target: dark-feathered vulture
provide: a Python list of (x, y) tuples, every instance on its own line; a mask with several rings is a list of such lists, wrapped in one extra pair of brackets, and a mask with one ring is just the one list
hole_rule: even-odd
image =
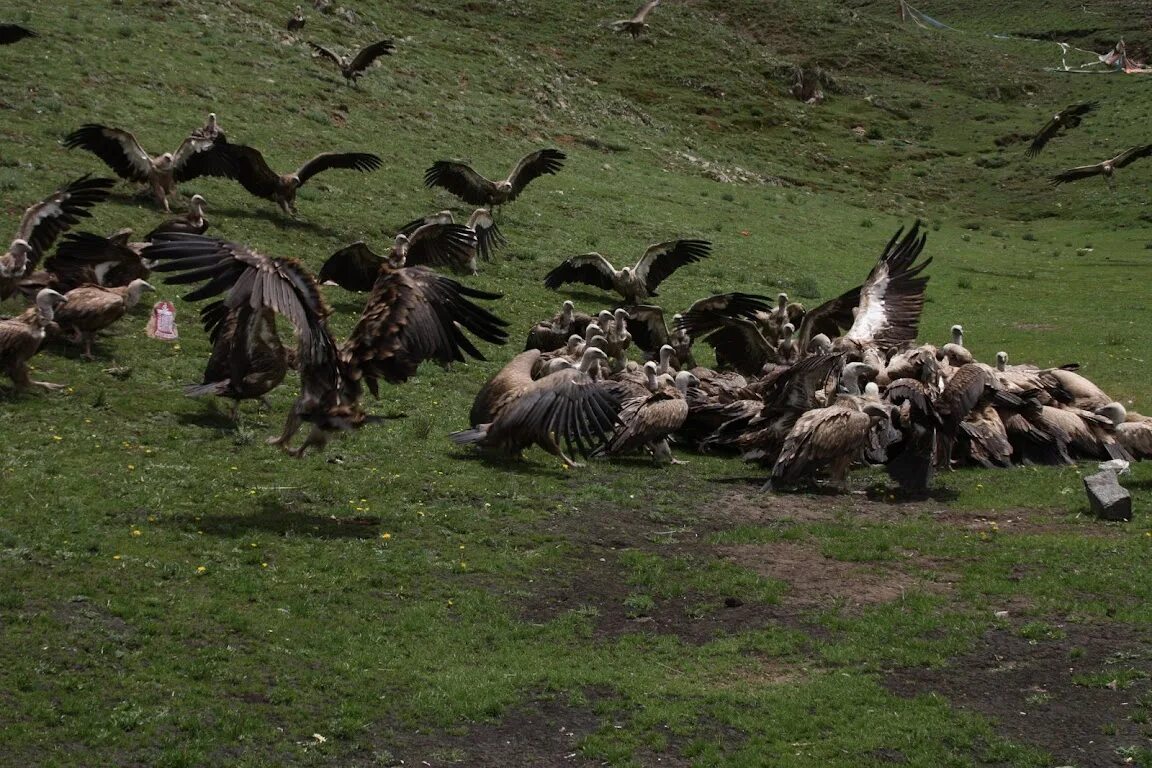
[(338, 250), (322, 266), (317, 279), (322, 283), (333, 283), (350, 291), (365, 292), (372, 290), (383, 263), (388, 260), (412, 265), (447, 266), (458, 272), (467, 272), (470, 265), (474, 265), (477, 239), (473, 231), (462, 225), (447, 223), (432, 223), (421, 226), (407, 234), (398, 234), (390, 252), (384, 257), (378, 256), (362, 240)]
[(505, 204), (515, 199), (531, 181), (545, 174), (555, 174), (563, 165), (567, 155), (557, 149), (545, 148), (531, 153), (521, 158), (507, 178), (500, 181), (492, 181), (481, 175), (465, 163), (445, 160), (435, 162), (425, 173), (424, 181), (426, 187), (442, 187), (471, 205), (490, 207)]
[(348, 169), (365, 172), (378, 169), (382, 163), (381, 158), (375, 154), (360, 152), (333, 153), (327, 152), (316, 155), (293, 173), (279, 174), (272, 170), (258, 150), (247, 145), (227, 144), (224, 149), (235, 172), (234, 178), (252, 195), (276, 202), (284, 212), (294, 217), (297, 215), (296, 202), (297, 190), (316, 174), (331, 169)]
[[(508, 243), (495, 222), (490, 209), (477, 207), (464, 225), (475, 232), (477, 241), (476, 254), (486, 262), (491, 261), (494, 253)], [(450, 224), (455, 223), (455, 218), (451, 210), (441, 210), (436, 213), (411, 221), (399, 229), (399, 233), (409, 235), (421, 226), (434, 223)], [(470, 274), (476, 274), (477, 270), (474, 258), (469, 266)]]
[(175, 151), (153, 156), (146, 152), (131, 132), (98, 124), (88, 123), (67, 135), (62, 143), (69, 148), (82, 148), (95, 154), (119, 176), (127, 180), (147, 184), (155, 199), (166, 211), (170, 210), (168, 197), (175, 189), (177, 183), (204, 176), (234, 178), (235, 171), (227, 156), (221, 152), (223, 144), (211, 139), (188, 136)]
[(704, 240), (682, 239), (650, 245), (634, 266), (617, 269), (602, 255), (594, 252), (571, 257), (549, 272), (544, 279), (545, 287), (555, 290), (565, 283), (579, 282), (614, 291), (623, 296), (626, 303), (639, 304), (649, 297), (658, 295), (656, 289), (665, 279), (682, 266), (698, 261), (708, 256), (711, 251), (711, 243)]
[(14, 24), (0, 24), (0, 45), (11, 44), (30, 37), (38, 37), (37, 33), (20, 25)]
[(107, 198), (114, 181), (106, 178), (91, 178), (86, 175), (57, 190), (48, 197), (25, 210), (17, 229), (16, 236), (6, 251), (0, 255), (0, 299), (8, 298), (15, 292), (19, 281), (33, 270), (55, 239), (83, 218), (91, 216), (89, 208)]
[(1052, 176), (1050, 181), (1053, 186), (1102, 174), (1110, 185), (1115, 169), (1122, 168), (1141, 158), (1146, 157), (1152, 153), (1152, 144), (1131, 147), (1113, 158), (1091, 165), (1078, 167), (1066, 170)]
[(286, 27), (289, 32), (294, 32), (303, 28), (306, 22), (306, 18), (301, 5), (297, 5), (293, 14), (288, 20)]
[(659, 307), (651, 305), (634, 305), (626, 307), (629, 323), (628, 328), (635, 344), (653, 356), (665, 344), (673, 347), (680, 367), (689, 368), (695, 367), (691, 352), (692, 341), (719, 329), (727, 318), (755, 318), (757, 313), (769, 309), (770, 301), (766, 296), (736, 292), (708, 296), (696, 301), (686, 310), (673, 316), (672, 328), (667, 325), (663, 311)]
[(37, 295), (34, 305), (18, 317), (0, 321), (0, 369), (11, 378), (18, 392), (33, 384), (49, 390), (61, 389), (64, 385), (31, 380), (27, 362), (40, 348), (49, 328), (54, 322), (55, 310), (67, 301), (60, 293), (51, 289), (42, 289)]
[(309, 40), (308, 44), (319, 57), (328, 59), (336, 65), (345, 79), (352, 84), (361, 76), (369, 65), (379, 57), (383, 55), (389, 55), (394, 51), (395, 47), (392, 40), (385, 39), (368, 45), (359, 50), (354, 57), (342, 56), (327, 48)]
[(792, 485), (804, 480), (810, 481), (818, 468), (828, 467), (833, 483), (843, 486), (849, 466), (863, 454), (868, 442), (869, 434), (874, 425), (888, 418), (888, 412), (880, 405), (867, 404), (862, 410), (836, 405), (811, 410), (802, 415), (788, 433), (772, 471), (772, 475), (764, 490), (770, 490), (783, 485)]
[(634, 40), (648, 29), (649, 25), (646, 23), (646, 19), (650, 12), (658, 5), (660, 0), (647, 0), (644, 4), (639, 7), (631, 19), (618, 20), (611, 23), (612, 28), (617, 32), (628, 32)]
[(1026, 153), (1027, 157), (1033, 157), (1041, 151), (1048, 142), (1062, 131), (1078, 126), (1084, 116), (1096, 109), (1100, 102), (1092, 101), (1070, 105), (1054, 115), (1042, 129), (1035, 136)]
[(150, 241), (157, 235), (166, 232), (179, 232), (195, 234), (203, 234), (207, 229), (209, 225), (208, 221), (204, 215), (205, 201), (201, 195), (196, 194), (191, 197), (188, 213), (171, 218), (163, 222), (145, 236), (143, 240)]
[[(381, 262), (376, 281), (361, 317), (343, 346), (336, 346), (326, 324), (327, 313), (316, 279), (296, 260), (266, 256), (244, 246), (201, 236), (165, 234), (145, 251), (145, 256), (160, 261), (155, 270), (181, 272), (166, 281), (176, 283), (205, 282), (184, 298), (197, 300), (221, 294), (228, 309), (248, 306), (257, 309), (266, 307), (290, 320), (299, 340), (298, 365), (302, 388), (280, 436), (269, 441), (300, 457), (311, 446), (323, 447), (333, 432), (357, 428), (370, 419), (360, 405), (363, 384), (377, 396), (379, 378), (394, 384), (406, 381), (426, 359), (446, 364), (471, 358), (484, 359), (464, 332), (498, 345), (506, 342), (506, 323), (469, 299), (495, 299), (500, 296), (467, 288), (426, 268), (404, 266), (402, 254)], [(312, 422), (312, 431), (297, 449), (289, 449), (291, 439), (304, 421)]]
[(151, 270), (140, 257), (139, 251), (145, 244), (128, 242), (133, 230), (127, 228), (107, 237), (84, 231), (66, 234), (55, 253), (46, 259), (43, 270), (34, 271), (20, 282), (20, 290), (31, 298), (44, 286), (65, 293), (86, 283), (108, 287), (127, 286), (133, 279), (147, 279)]

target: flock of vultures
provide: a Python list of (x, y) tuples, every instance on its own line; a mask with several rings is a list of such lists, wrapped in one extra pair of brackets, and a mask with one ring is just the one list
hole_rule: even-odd
[[(705, 297), (671, 316), (653, 301), (662, 282), (711, 255), (711, 242), (674, 238), (646, 248), (636, 262), (618, 268), (597, 252), (569, 257), (541, 277), (550, 290), (578, 282), (605, 290), (605, 309), (591, 315), (568, 302), (526, 331), (526, 347), (488, 381), (475, 397), (468, 428), (450, 435), (454, 442), (507, 458), (537, 445), (573, 468), (583, 459), (647, 453), (658, 463), (678, 463), (673, 449), (737, 455), (764, 466), (769, 488), (805, 485), (825, 473), (840, 486), (854, 463), (880, 464), (909, 495), (927, 493), (935, 470), (967, 463), (999, 468), (1021, 463), (1066, 464), (1082, 459), (1133, 459), (1152, 455), (1152, 420), (1127, 410), (1071, 366), (1049, 369), (974, 360), (957, 324), (948, 343), (916, 345), (931, 258), (922, 258), (927, 236), (919, 222), (892, 235), (861, 284), (814, 308), (787, 299), (734, 292)], [(0, 264), (0, 300), (28, 303), (22, 314), (0, 321), (0, 365), (18, 390), (62, 386), (31, 379), (29, 361), (47, 342), (80, 344), (85, 359), (94, 358), (93, 340), (140, 301), (152, 272), (165, 273), (165, 283), (187, 285), (213, 347), (201, 382), (187, 387), (186, 394), (230, 399), (234, 417), (242, 400), (261, 400), (295, 369), (300, 387), (280, 435), (268, 440), (298, 457), (374, 420), (365, 407), (364, 388), (377, 395), (380, 381), (402, 384), (428, 360), (443, 365), (484, 357), (477, 344), (504, 345), (509, 324), (492, 311), (501, 296), (472, 288), (440, 273), (474, 274), (507, 243), (495, 212), (519, 199), (531, 182), (562, 170), (565, 154), (547, 147), (521, 157), (506, 178), (492, 181), (464, 163), (442, 159), (428, 167), (423, 183), (449, 191), (471, 208), (461, 224), (450, 210), (424, 216), (403, 227), (383, 255), (360, 242), (337, 251), (315, 276), (297, 259), (206, 236), (205, 199), (194, 194), (185, 214), (167, 218), (137, 242), (128, 229), (106, 236), (72, 229), (108, 196), (116, 180), (85, 175), (28, 207)], [(166, 213), (177, 185), (205, 176), (229, 179), (295, 217), (297, 190), (314, 175), (333, 170), (373, 172), (382, 160), (371, 152), (321, 152), (289, 174), (273, 171), (256, 148), (228, 139), (213, 113), (171, 152), (152, 155), (125, 129), (92, 123), (68, 133), (63, 146), (90, 152), (119, 178), (142, 185)], [(329, 283), (367, 294), (363, 312), (343, 343), (332, 337), (325, 291)], [(318, 58), (330, 59), (351, 84), (394, 46), (383, 39), (346, 58), (310, 42)], [(1039, 131), (1027, 152), (1032, 155), (1094, 110), (1092, 103), (1067, 107)], [(1105, 174), (1152, 152), (1151, 145), (1053, 177), (1054, 183)], [(651, 0), (614, 28), (638, 37), (658, 0)], [(34, 34), (15, 25), (0, 25), (0, 44), (14, 43)], [(714, 349), (716, 368), (697, 365), (694, 353), (702, 343)], [(297, 33), (307, 21), (299, 7), (287, 26)], [(279, 337), (277, 315), (293, 328), (292, 340)], [(309, 433), (293, 448), (294, 436), (306, 424)]]

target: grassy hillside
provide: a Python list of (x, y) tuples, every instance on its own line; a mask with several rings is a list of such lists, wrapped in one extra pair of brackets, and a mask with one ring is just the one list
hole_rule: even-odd
[[(0, 398), (0, 638), (0, 762), (15, 765), (681, 765), (1152, 766), (1148, 669), (1152, 550), (1146, 521), (1110, 526), (1087, 519), (1077, 468), (953, 473), (926, 504), (890, 504), (881, 474), (860, 472), (848, 497), (759, 495), (762, 470), (710, 455), (660, 470), (637, 458), (569, 471), (535, 450), (520, 464), (492, 464), (450, 445), (479, 386), (520, 348), (525, 331), (569, 297), (591, 312), (612, 301), (594, 289), (549, 293), (540, 280), (562, 257), (592, 249), (624, 261), (661, 238), (707, 237), (715, 254), (669, 279), (659, 298), (672, 312), (715, 290), (780, 291), (814, 304), (859, 283), (896, 227), (925, 219), (933, 262), (921, 338), (938, 342), (960, 321), (976, 355), (1051, 364), (1075, 361), (1114, 396), (1148, 412), (1148, 164), (1119, 171), (1113, 190), (1096, 178), (1052, 190), (1046, 176), (1144, 142), (1150, 100), (1143, 76), (1055, 74), (1056, 46), (986, 36), (1074, 30), (1077, 46), (1122, 34), (1134, 49), (1148, 26), (1135, 3), (1060, 4), (1042, 14), (1022, 2), (916, 5), (964, 32), (932, 32), (900, 21), (890, 2), (667, 0), (652, 13), (650, 34), (635, 42), (605, 27), (635, 10), (632, 4), (531, 0), (355, 4), (352, 16), (311, 11), (302, 36), (282, 31), (295, 2), (83, 1), (0, 12), (42, 35), (0, 50), (0, 212), (12, 231), (25, 207), (81, 173), (106, 171), (93, 155), (60, 147), (60, 138), (86, 121), (126, 127), (153, 153), (172, 149), (213, 110), (232, 141), (252, 144), (285, 173), (322, 150), (372, 150), (386, 161), (378, 173), (326, 172), (301, 189), (297, 222), (227, 180), (201, 179), (181, 191), (205, 195), (213, 233), (318, 267), (334, 249), (360, 238), (382, 251), (399, 224), (457, 202), (420, 186), (424, 169), (438, 158), (462, 158), (494, 177), (533, 147), (560, 146), (570, 160), (499, 214), (510, 245), (469, 284), (506, 295), (492, 307), (511, 322), (512, 342), (450, 372), (427, 366), (408, 385), (386, 388), (375, 412), (392, 417), (299, 462), (265, 446), (296, 394), (293, 381), (273, 393), (267, 413), (247, 404), (238, 427), (216, 405), (182, 398), (180, 387), (201, 377), (209, 346), (177, 287), (156, 285), (178, 307), (179, 344), (148, 340), (143, 308), (101, 338), (93, 364), (62, 344), (35, 357), (36, 375), (68, 390)], [(308, 52), (304, 39), (350, 48), (391, 36), (398, 48), (352, 87)], [(128, 183), (83, 226), (96, 232), (154, 227), (162, 215)], [(1026, 162), (1026, 138), (1066, 103), (1099, 98), (1099, 112)], [(808, 106), (787, 95), (797, 66), (823, 70), (827, 100)], [(333, 288), (337, 334), (351, 329), (363, 300)], [(1130, 483), (1141, 516), (1152, 474), (1137, 466)]]

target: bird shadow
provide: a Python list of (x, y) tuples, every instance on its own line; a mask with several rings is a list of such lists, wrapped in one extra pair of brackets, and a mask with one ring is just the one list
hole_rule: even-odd
[(538, 464), (527, 459), (512, 457), (501, 453), (481, 451), (456, 452), (449, 455), (451, 459), (456, 461), (477, 463), (499, 468), (504, 471), (525, 476), (538, 476), (542, 474), (546, 474), (558, 477), (568, 474), (568, 470), (559, 469)]
[(301, 512), (277, 498), (266, 498), (258, 501), (258, 508), (253, 511), (225, 514), (199, 515), (181, 514), (172, 518), (176, 525), (184, 529), (225, 538), (240, 538), (257, 531), (284, 536), (295, 535), (326, 539), (369, 539), (378, 537), (381, 520), (379, 516), (363, 516), (341, 517)]
[(215, 207), (213, 212), (231, 218), (261, 219), (268, 222), (282, 229), (296, 229), (305, 230), (318, 235), (334, 238), (342, 235), (339, 230), (309, 221), (288, 217), (275, 210), (259, 208)]
[(237, 423), (226, 414), (218, 410), (207, 408), (189, 412), (180, 413), (176, 417), (176, 422), (184, 426), (193, 426), (207, 429), (223, 431), (237, 431)]
[(622, 301), (620, 297), (609, 293), (602, 292), (598, 293), (578, 289), (576, 290), (568, 290), (558, 291), (556, 292), (575, 302), (583, 302), (594, 305), (614, 308), (622, 305)]

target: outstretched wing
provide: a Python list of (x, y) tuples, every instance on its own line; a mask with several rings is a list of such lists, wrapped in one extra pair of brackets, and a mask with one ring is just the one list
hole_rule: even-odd
[(88, 208), (107, 199), (111, 187), (116, 183), (110, 178), (92, 178), (85, 174), (27, 209), (22, 217), (16, 237), (25, 240), (33, 250), (26, 270), (31, 270), (59, 235), (78, 223), (80, 219), (92, 216)]
[(655, 305), (633, 305), (624, 307), (627, 313), (628, 329), (636, 346), (650, 355), (655, 355), (661, 347), (669, 342), (669, 332), (662, 308)]
[(491, 261), (494, 253), (505, 245), (507, 241), (496, 224), (489, 209), (485, 208), (477, 208), (469, 218), (467, 226), (476, 233), (477, 243), (476, 249), (481, 258), (485, 261)]
[(719, 321), (721, 327), (706, 337), (705, 341), (714, 348), (718, 362), (722, 361), (730, 365), (743, 376), (762, 376), (765, 364), (778, 362), (777, 349), (765, 338), (758, 325), (750, 319), (721, 317)]
[(384, 269), (377, 280), (361, 318), (340, 350), (340, 355), (353, 379), (363, 378), (374, 395), (378, 394), (378, 378), (394, 383), (406, 381), (424, 360), (433, 360), (442, 364), (466, 360), (466, 355), (481, 360), (485, 359), (464, 332), (469, 332), (485, 341), (502, 345), (507, 341), (506, 322), (469, 299), (474, 298), (492, 300), (501, 295), (471, 289), (424, 267), (406, 267), (394, 270)]
[(724, 326), (724, 320), (729, 319), (742, 318), (750, 320), (754, 319), (758, 313), (771, 310), (772, 300), (767, 296), (737, 292), (732, 292), (712, 296), (696, 301), (681, 316), (677, 321), (677, 327), (683, 330), (692, 338), (699, 338)]
[(442, 160), (436, 162), (425, 171), (424, 182), (426, 187), (442, 187), (471, 205), (487, 205), (497, 191), (494, 182), (481, 175), (464, 163), (453, 161)]
[(1036, 135), (1026, 153), (1027, 157), (1032, 157), (1039, 153), (1047, 143), (1063, 129), (1074, 127), (1079, 124), (1080, 118), (1092, 111), (1098, 106), (1098, 102), (1093, 101), (1068, 106), (1050, 120)]
[(29, 37), (38, 37), (38, 34), (31, 30), (16, 24), (0, 24), (0, 44), (10, 44)]
[(221, 151), (225, 152), (234, 171), (236, 180), (251, 194), (266, 199), (275, 199), (280, 176), (270, 168), (260, 151), (250, 146), (238, 144), (225, 144)]
[(644, 23), (648, 14), (659, 4), (660, 0), (647, 0), (636, 12), (631, 20), (633, 23)]
[(189, 136), (181, 144), (173, 155), (173, 176), (177, 181), (182, 182), (204, 176), (231, 178), (236, 178), (237, 170), (232, 156), (228, 151), (229, 144), (211, 139)]
[(873, 345), (882, 350), (889, 350), (915, 341), (924, 302), (924, 295), (928, 277), (920, 275), (931, 262), (931, 257), (916, 264), (926, 241), (926, 233), (920, 233), (920, 223), (918, 219), (902, 240), (903, 226), (899, 229), (886, 246), (877, 264), (871, 271), (861, 290), (860, 301), (853, 324), (843, 339), (861, 345)]
[(607, 290), (613, 290), (613, 276), (616, 270), (601, 254), (593, 252), (571, 257), (547, 273), (544, 282), (546, 288), (557, 290), (562, 284), (577, 282), (595, 286)]
[(644, 282), (649, 294), (654, 295), (659, 284), (679, 268), (707, 257), (711, 251), (711, 243), (705, 240), (689, 239), (669, 241), (650, 246), (636, 265), (636, 274)]
[(316, 54), (331, 61), (339, 67), (341, 64), (341, 59), (336, 53), (329, 49), (312, 41), (308, 41), (307, 44)]
[(1127, 166), (1136, 160), (1147, 156), (1152, 153), (1152, 144), (1133, 147), (1126, 150), (1112, 160), (1113, 168), (1121, 168)]
[(408, 237), (406, 263), (413, 266), (418, 265), (446, 266), (458, 271), (470, 272), (468, 265), (473, 259), (477, 245), (477, 235), (466, 226), (452, 223), (430, 223), (415, 229)]
[(562, 152), (553, 148), (545, 148), (529, 154), (520, 159), (507, 180), (512, 185), (508, 200), (514, 200), (529, 182), (545, 174), (555, 174), (562, 166), (567, 156)]
[(46, 260), (45, 269), (54, 274), (58, 282), (70, 288), (86, 283), (95, 283), (109, 287), (127, 284), (137, 278), (146, 279), (148, 272), (137, 252), (127, 245), (126, 241), (118, 237), (107, 238), (89, 232), (79, 231), (65, 235), (55, 253)]
[(454, 223), (454, 218), (452, 212), (448, 210), (444, 210), (411, 221), (397, 229), (398, 234), (410, 235), (419, 228), (427, 224), (436, 223)]
[(308, 161), (294, 174), (299, 180), (301, 186), (311, 177), (326, 170), (339, 168), (366, 172), (378, 169), (382, 164), (381, 158), (375, 154), (359, 152), (348, 152), (344, 153), (321, 153)]
[(389, 39), (385, 39), (368, 45), (362, 48), (356, 55), (349, 66), (349, 70), (353, 72), (363, 71), (376, 59), (381, 56), (391, 54), (395, 48), (393, 41)]
[(1082, 179), (1097, 175), (1104, 174), (1104, 166), (1102, 162), (1097, 164), (1077, 167), (1065, 170), (1050, 177), (1050, 182), (1052, 186), (1059, 186), (1060, 184)]
[(361, 240), (334, 252), (322, 266), (317, 278), (320, 283), (333, 283), (349, 291), (366, 292), (371, 290), (378, 274), (382, 258), (374, 252)]
[(151, 158), (140, 145), (133, 134), (123, 130), (92, 123), (88, 123), (67, 135), (62, 142), (66, 148), (81, 148), (93, 153), (109, 166), (119, 177), (132, 181), (145, 182), (149, 180), (152, 170)]
[(830, 339), (836, 338), (844, 331), (852, 326), (855, 318), (855, 309), (859, 304), (863, 285), (858, 285), (836, 297), (823, 303), (812, 310), (804, 312), (796, 336), (796, 343), (802, 355), (806, 353), (813, 337), (823, 334)]

